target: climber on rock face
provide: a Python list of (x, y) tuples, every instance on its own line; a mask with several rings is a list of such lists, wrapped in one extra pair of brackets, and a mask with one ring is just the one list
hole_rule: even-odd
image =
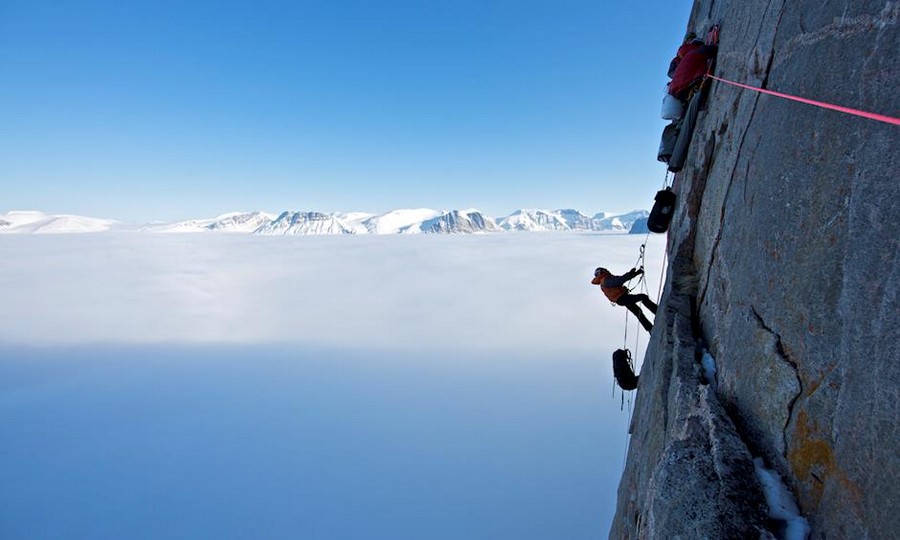
[(717, 52), (717, 47), (715, 43), (707, 44), (702, 40), (696, 39), (694, 34), (689, 34), (684, 43), (679, 49), (675, 57), (670, 64), (669, 75), (672, 79), (668, 86), (669, 93), (680, 100), (685, 101), (693, 88), (703, 81), (709, 67), (709, 60), (715, 57)]
[(668, 71), (668, 77), (672, 79), (679, 64), (687, 53), (699, 47), (702, 43), (694, 32), (689, 32), (685, 37), (683, 43), (678, 50), (675, 57), (671, 60)]
[(623, 306), (636, 316), (641, 324), (649, 333), (652, 329), (653, 325), (646, 317), (638, 304), (641, 303), (655, 315), (658, 307), (646, 294), (630, 294), (624, 283), (644, 273), (642, 269), (632, 269), (622, 276), (616, 276), (610, 273), (607, 269), (600, 267), (595, 270), (594, 277), (591, 283), (600, 286), (603, 293), (609, 300), (615, 304)]

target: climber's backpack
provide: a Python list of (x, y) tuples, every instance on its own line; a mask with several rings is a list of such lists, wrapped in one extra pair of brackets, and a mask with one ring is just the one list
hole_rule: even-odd
[(663, 190), (658, 191), (655, 197), (655, 202), (647, 221), (647, 226), (650, 231), (656, 233), (663, 233), (667, 231), (674, 212), (676, 197), (670, 188), (668, 187)]
[(638, 377), (634, 372), (631, 362), (630, 350), (626, 349), (618, 349), (613, 354), (613, 373), (616, 381), (620, 388), (624, 390), (633, 390), (637, 388), (638, 382)]

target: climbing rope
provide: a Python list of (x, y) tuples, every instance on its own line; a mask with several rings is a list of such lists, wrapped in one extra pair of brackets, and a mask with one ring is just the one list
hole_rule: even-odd
[[(633, 267), (633, 268), (637, 269), (644, 270), (646, 244), (649, 237), (649, 232), (646, 238), (645, 236), (645, 241), (641, 245), (639, 249), (639, 255)], [(641, 272), (638, 283), (629, 289), (629, 292), (634, 289), (640, 287), (644, 282), (644, 274), (645, 273)]]
[[(627, 461), (627, 457), (630, 439), (630, 433), (626, 432), (624, 450), (622, 464), (622, 472), (624, 473), (626, 467)], [(629, 426), (630, 424), (630, 415), (629, 417)]]
[[(638, 282), (628, 289), (629, 293), (636, 289), (645, 294), (649, 293), (649, 288), (645, 273), (646, 251), (646, 247), (649, 240), (650, 232), (649, 229), (643, 241), (639, 248), (639, 254), (632, 268), (641, 270)], [(628, 347), (629, 335), (630, 311), (625, 309), (624, 332), (622, 349), (628, 352), (628, 365), (634, 373), (634, 360)], [(634, 350), (636, 355), (640, 349), (640, 322), (635, 318), (636, 328), (634, 342)], [(625, 402), (625, 391), (623, 390), (621, 394), (620, 410), (624, 410)], [(629, 417), (631, 413), (632, 397), (633, 392), (629, 390), (628, 403)], [(664, 179), (663, 188), (667, 187), (669, 183), (669, 172), (667, 171)], [(613, 379), (612, 388), (612, 397), (615, 398), (616, 383)]]
[(661, 299), (661, 295), (666, 267), (667, 259), (667, 249), (664, 253), (660, 274), (658, 290), (656, 300), (658, 306)]
[(819, 101), (788, 94), (765, 89), (744, 84), (718, 77), (707, 73), (707, 77), (730, 85), (773, 96), (840, 112), (894, 125), (900, 125), (900, 118), (860, 110)]
[[(640, 289), (640, 293), (645, 294), (645, 295), (649, 292), (647, 282), (644, 278), (644, 274), (642, 273), (640, 282), (639, 283)], [(640, 332), (636, 332), (635, 339), (635, 346), (634, 350), (636, 355), (640, 350), (639, 346), (640, 340)], [(630, 355), (628, 360), (631, 361)], [(643, 269), (643, 264), (640, 268)], [(634, 367), (632, 364), (632, 371)]]
[[(634, 355), (638, 355), (641, 350), (640, 345), (640, 339), (641, 333), (639, 329), (635, 333)], [(643, 272), (639, 284), (641, 293), (646, 294), (649, 292), (647, 282), (644, 278)], [(632, 358), (631, 354), (629, 352), (628, 357), (629, 365), (632, 371), (636, 373), (635, 362)], [(641, 245), (641, 267), (642, 271), (644, 267), (645, 245)], [(631, 414), (631, 405), (633, 392), (629, 392), (629, 397), (628, 401), (629, 409), (629, 418)], [(644, 364), (642, 360), (641, 365)]]
[[(644, 270), (646, 244), (649, 237), (649, 231), (639, 249), (639, 255), (633, 266), (633, 268)], [(625, 327), (623, 343), (623, 349), (627, 349), (628, 339), (629, 311), (625, 309)], [(644, 279), (644, 273), (642, 271), (638, 283), (628, 289), (629, 293), (636, 288), (643, 286), (646, 287)], [(639, 329), (635, 333), (639, 335)]]
[[(628, 365), (633, 374), (634, 372), (634, 363), (629, 349), (625, 348), (624, 350), (625, 352)], [(628, 390), (628, 414), (630, 419), (631, 414), (632, 398), (633, 390)], [(621, 397), (620, 410), (624, 410), (625, 402), (625, 390), (622, 390)]]

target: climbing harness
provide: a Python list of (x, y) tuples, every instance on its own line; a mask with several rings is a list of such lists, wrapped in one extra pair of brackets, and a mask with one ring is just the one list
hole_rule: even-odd
[(792, 95), (743, 84), (716, 76), (709, 73), (707, 77), (727, 84), (757, 92), (777, 97), (811, 105), (818, 107), (845, 113), (894, 125), (900, 125), (900, 118), (893, 117), (886, 115), (864, 111)]

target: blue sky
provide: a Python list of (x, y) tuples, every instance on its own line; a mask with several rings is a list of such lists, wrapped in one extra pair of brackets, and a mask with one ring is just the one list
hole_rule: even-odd
[(358, 210), (378, 212), (400, 207), (479, 208), (491, 215), (504, 215), (519, 207), (576, 207), (588, 213), (648, 208), (665, 171), (654, 159), (663, 122), (658, 115), (667, 64), (685, 29), (691, 2), (508, 1), (432, 0), (253, 2), (98, 1), (52, 2), (7, 1), (0, 16), (0, 119), (0, 188), (3, 194), (0, 210), (35, 209), (138, 221), (208, 216), (232, 210)]

